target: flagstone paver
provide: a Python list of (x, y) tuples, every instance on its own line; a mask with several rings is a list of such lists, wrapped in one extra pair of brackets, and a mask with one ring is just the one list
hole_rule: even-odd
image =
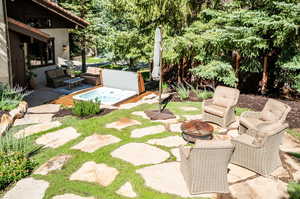
[(38, 124), (29, 126), (24, 129), (21, 130), (17, 132), (14, 136), (17, 138), (21, 138), (25, 137), (41, 132), (49, 130), (55, 128), (60, 127), (62, 124), (58, 121), (52, 121), (54, 122), (50, 122)]
[(116, 169), (112, 167), (107, 166), (107, 165), (102, 163), (98, 164), (92, 161), (83, 164), (82, 167), (70, 176), (70, 180), (76, 180), (80, 181), (93, 182), (105, 187), (110, 185), (115, 179), (119, 173), (120, 172)]
[(195, 107), (189, 106), (184, 106), (179, 108), (181, 109), (181, 110), (189, 112), (187, 111), (199, 111), (199, 109)]
[(34, 173), (34, 174), (45, 175), (46, 175), (52, 171), (57, 170), (61, 170), (62, 168), (65, 164), (72, 156), (70, 155), (59, 155), (61, 156), (57, 156), (51, 159), (39, 167)]
[(170, 155), (169, 153), (158, 148), (147, 144), (141, 143), (131, 143), (124, 145), (115, 150), (111, 153), (112, 157), (118, 158), (128, 162), (136, 166), (138, 166), (148, 164), (155, 164), (160, 163), (168, 159)]
[(131, 133), (131, 137), (134, 138), (138, 138), (143, 137), (149, 135), (158, 134), (164, 132), (166, 130), (164, 126), (162, 125), (156, 125), (158, 126), (153, 126), (137, 129), (133, 130)]
[(173, 154), (176, 158), (176, 161), (181, 161), (180, 153), (179, 148), (175, 148), (171, 149), (172, 156)]
[(40, 114), (47, 113), (57, 113), (60, 109), (60, 105), (56, 104), (45, 104), (43, 105), (37, 106), (29, 108), (27, 112), (30, 113)]
[(124, 128), (130, 127), (131, 126), (140, 125), (142, 124), (138, 121), (127, 118), (123, 118), (117, 121), (106, 125), (106, 128), (114, 128), (118, 130), (120, 130)]
[(20, 180), (13, 188), (4, 195), (3, 199), (42, 199), (49, 185), (50, 184), (46, 181), (42, 180), (37, 180), (33, 178), (27, 178)]
[(139, 103), (126, 103), (128, 104), (123, 104), (119, 106), (119, 109), (130, 109), (135, 107), (141, 104)]
[(151, 188), (160, 192), (165, 193), (174, 194), (183, 197), (201, 197), (216, 198), (216, 194), (208, 194), (194, 195), (190, 195), (183, 177), (180, 170), (180, 163), (178, 162), (171, 162), (167, 163), (164, 163), (151, 166), (140, 169), (136, 171), (136, 172), (142, 176), (145, 181), (145, 185)]
[(233, 164), (229, 164), (228, 168), (229, 168), (228, 178), (228, 182), (231, 183), (233, 183), (244, 180), (248, 178), (250, 178), (256, 175), (257, 174), (249, 170), (238, 166)]
[(287, 170), (281, 166), (282, 167), (277, 168), (276, 170), (271, 173), (271, 177), (272, 176), (279, 179), (283, 180), (291, 178), (290, 177), (290, 176)]
[(199, 115), (183, 115), (183, 117), (184, 117), (188, 120), (199, 120), (200, 118), (200, 121), (203, 117), (203, 115), (201, 114), (197, 114)]
[(171, 124), (169, 125), (169, 129), (172, 133), (173, 132), (181, 133), (183, 131), (181, 129), (182, 123), (174, 123), (176, 124)]
[(298, 171), (293, 174), (293, 178), (296, 182), (300, 183), (300, 171)]
[(280, 147), (281, 150), (285, 152), (289, 152), (300, 153), (300, 144), (297, 142), (295, 140), (292, 136), (287, 133), (285, 133), (282, 139), (282, 143)]
[(71, 194), (66, 194), (62, 195), (55, 196), (51, 199), (96, 199), (93, 197), (82, 197), (77, 195)]
[(108, 145), (120, 142), (122, 140), (112, 135), (102, 135), (94, 134), (91, 136), (87, 137), (82, 141), (76, 145), (71, 148), (80, 150), (84, 152), (88, 152), (90, 153), (94, 152), (100, 148), (101, 148)]
[(68, 127), (54, 132), (43, 135), (36, 140), (36, 143), (42, 145), (46, 146), (44, 147), (57, 148), (76, 138), (80, 136), (80, 134), (72, 127)]
[(46, 123), (51, 122), (54, 115), (55, 114), (25, 114), (25, 115), (22, 119), (18, 119), (14, 122), (14, 126), (25, 125), (33, 124)]
[(176, 115), (176, 118), (164, 120), (151, 120), (154, 122), (160, 122), (166, 124), (173, 124), (178, 123), (178, 120), (180, 117)]
[(149, 144), (158, 145), (160, 145), (168, 147), (178, 147), (178, 146), (187, 144), (187, 143), (182, 137), (178, 136), (168, 136), (170, 137), (156, 139), (152, 139), (146, 142)]
[(137, 197), (137, 195), (133, 189), (133, 188), (130, 182), (126, 182), (123, 186), (119, 187), (121, 188), (117, 190), (116, 193), (122, 196), (129, 197), (129, 198), (133, 198)]
[(133, 114), (131, 115), (139, 116), (145, 119), (149, 119), (150, 121), (150, 118), (146, 115), (144, 111), (136, 111), (131, 113)]

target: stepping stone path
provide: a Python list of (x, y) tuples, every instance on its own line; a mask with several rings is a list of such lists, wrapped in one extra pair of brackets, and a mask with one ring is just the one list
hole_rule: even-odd
[(134, 138), (138, 138), (143, 137), (149, 135), (158, 134), (164, 132), (166, 130), (164, 126), (162, 125), (156, 125), (158, 126), (153, 126), (137, 129), (133, 130), (131, 133), (131, 137)]
[(54, 115), (55, 114), (25, 114), (24, 118), (20, 119), (18, 119), (14, 122), (14, 126), (25, 125), (33, 124), (46, 123), (51, 122)]
[(72, 147), (72, 149), (76, 149), (80, 150), (84, 152), (88, 152), (90, 153), (94, 152), (100, 148), (101, 148), (108, 145), (120, 142), (122, 140), (112, 135), (102, 135), (94, 134), (94, 135), (87, 137), (82, 141), (78, 144)]
[(111, 153), (112, 157), (118, 158), (128, 162), (136, 166), (138, 166), (148, 164), (155, 164), (160, 163), (166, 160), (170, 157), (169, 153), (160, 149), (156, 147), (152, 146), (142, 143), (130, 143), (125, 145), (124, 145), (115, 150)]
[(132, 186), (130, 182), (126, 182), (122, 187), (119, 187), (121, 188), (117, 190), (116, 193), (122, 196), (126, 197), (133, 198), (137, 197), (137, 195), (134, 191)]
[(189, 112), (190, 111), (199, 111), (199, 109), (195, 107), (188, 106), (184, 106), (179, 108), (181, 109), (181, 110)]
[(105, 164), (98, 164), (92, 161), (83, 164), (82, 167), (70, 176), (70, 180), (75, 180), (89, 182), (93, 182), (105, 187), (110, 185), (115, 179), (119, 172), (117, 169), (110, 167)]
[(123, 104), (119, 106), (119, 109), (130, 109), (135, 107), (141, 104), (139, 103), (126, 103), (128, 104)]
[(170, 137), (156, 139), (152, 139), (146, 142), (149, 144), (158, 145), (169, 147), (177, 147), (181, 145), (186, 145), (187, 143), (182, 137), (178, 136), (168, 136)]
[(34, 174), (45, 175), (46, 175), (52, 171), (57, 170), (61, 170), (64, 165), (72, 156), (70, 155), (59, 155), (61, 156), (57, 156), (51, 159), (44, 164), (39, 167), (34, 173)]
[(175, 148), (171, 149), (172, 156), (173, 154), (176, 158), (176, 161), (181, 161), (180, 153), (179, 148)]
[(53, 197), (52, 199), (96, 199), (93, 197), (82, 197), (77, 195), (71, 194), (63, 194), (65, 195), (61, 195)]
[(137, 112), (132, 112), (132, 115), (139, 116), (145, 119), (149, 119), (150, 121), (150, 118), (146, 115), (144, 111), (135, 111)]
[(238, 166), (233, 164), (229, 164), (228, 168), (229, 168), (228, 178), (228, 182), (231, 183), (235, 183), (239, 181), (242, 181), (255, 176), (257, 174), (249, 170)]
[(32, 113), (37, 114), (53, 113), (53, 114), (58, 112), (60, 109), (60, 105), (54, 104), (46, 104), (42, 105), (29, 108), (27, 112), (27, 113), (32, 114)]
[(268, 198), (273, 199), (277, 199), (288, 198), (287, 189), (287, 184), (279, 180), (274, 180), (267, 178), (265, 178), (261, 176), (261, 177), (254, 178), (254, 179), (239, 183), (230, 186), (230, 191), (232, 195), (234, 198), (251, 199), (264, 199)]
[(142, 124), (138, 121), (127, 118), (124, 118), (120, 119), (120, 120), (106, 125), (106, 128), (114, 128), (118, 130), (120, 130), (128, 127), (137, 125), (141, 125)]
[(55, 122), (40, 123), (42, 124), (32, 125), (30, 126), (17, 132), (14, 136), (14, 137), (19, 138), (21, 138), (33, 135), (34, 134), (45, 131), (55, 128), (60, 127), (62, 124), (58, 121), (53, 121)]
[(288, 152), (300, 153), (300, 143), (295, 141), (295, 138), (294, 138), (290, 135), (287, 133), (285, 133), (283, 137), (281, 146), (280, 147), (281, 151)]
[(203, 117), (203, 115), (201, 114), (197, 114), (199, 115), (183, 115), (183, 117), (184, 117), (188, 120), (199, 120), (200, 118), (200, 121)]
[(199, 197), (216, 198), (216, 194), (208, 194), (194, 195), (190, 195), (190, 194), (180, 170), (180, 163), (176, 162), (169, 162), (143, 168), (136, 171), (139, 175), (140, 174), (145, 181), (145, 185), (153, 189), (163, 193), (174, 194), (183, 197)]
[(20, 180), (13, 188), (4, 195), (3, 199), (43, 199), (45, 192), (49, 186), (49, 183), (43, 180), (37, 180), (33, 178), (27, 178)]
[(169, 129), (172, 133), (173, 132), (181, 133), (183, 131), (181, 129), (182, 123), (174, 123), (176, 124), (171, 124), (169, 125)]
[(37, 145), (38, 144), (46, 146), (44, 147), (57, 148), (76, 138), (80, 136), (80, 135), (73, 127), (69, 127), (50, 133), (46, 134), (38, 138), (36, 141)]

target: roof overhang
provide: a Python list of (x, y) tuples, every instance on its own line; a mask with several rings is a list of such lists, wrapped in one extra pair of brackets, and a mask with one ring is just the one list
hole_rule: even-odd
[(66, 10), (55, 3), (48, 0), (32, 0), (33, 2), (38, 4), (38, 5), (42, 6), (52, 12), (57, 14), (75, 24), (81, 27), (82, 28), (87, 27), (89, 24), (90, 23), (72, 13)]
[(31, 37), (37, 40), (44, 42), (48, 42), (51, 37), (47, 34), (43, 32), (38, 29), (32, 27), (21, 22), (20, 22), (8, 17), (7, 19), (8, 23), (8, 27), (10, 31), (11, 30), (26, 36)]

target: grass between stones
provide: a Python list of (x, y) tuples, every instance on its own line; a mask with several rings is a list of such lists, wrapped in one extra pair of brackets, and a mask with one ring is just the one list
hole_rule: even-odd
[[(162, 138), (174, 135), (178, 135), (180, 133), (164, 132), (139, 138), (130, 138), (131, 130), (163, 124), (158, 122), (154, 122), (132, 114), (131, 113), (135, 111), (140, 111), (156, 109), (157, 105), (144, 104), (129, 110), (117, 110), (109, 114), (104, 116), (81, 120), (77, 118), (69, 116), (60, 119), (63, 125), (58, 128), (37, 134), (30, 137), (32, 142), (42, 135), (67, 127), (74, 127), (81, 136), (56, 149), (43, 149), (37, 154), (33, 158), (38, 162), (39, 166), (55, 156), (62, 155), (71, 155), (72, 157), (64, 166), (62, 170), (54, 171), (45, 176), (39, 175), (31, 175), (36, 179), (41, 179), (51, 183), (43, 199), (50, 199), (55, 196), (67, 193), (71, 193), (82, 196), (92, 196), (98, 199), (118, 199), (125, 198), (115, 192), (128, 181), (132, 184), (134, 191), (138, 194), (137, 198), (150, 199), (156, 198), (163, 199), (181, 199), (181, 197), (169, 194), (161, 193), (145, 186), (143, 178), (134, 171), (149, 165), (135, 166), (127, 162), (112, 157), (110, 153), (121, 146), (132, 142), (145, 143), (149, 140), (155, 138)], [(70, 181), (69, 177), (76, 171), (86, 162), (93, 161), (106, 164), (111, 167), (115, 168), (120, 172), (111, 185), (103, 187), (95, 183), (82, 182), (78, 181)], [(78, 150), (70, 149), (85, 138), (94, 134), (112, 135), (121, 139), (120, 142), (103, 147), (92, 153), (88, 153)], [(201, 108), (202, 104), (198, 102), (187, 102), (177, 103), (170, 103), (167, 108), (183, 119), (182, 115), (196, 115), (202, 112)], [(105, 128), (106, 124), (114, 122), (122, 118), (128, 118), (140, 121), (142, 125), (132, 126), (119, 131), (115, 129), (109, 129)], [(171, 148), (160, 146), (155, 146), (170, 153), (170, 158), (164, 162), (176, 161), (176, 157), (171, 154)], [(191, 106), (199, 109), (199, 111), (184, 111), (179, 108), (183, 106)], [(237, 108), (239, 114), (247, 110)], [(16, 129), (12, 128), (12, 132), (16, 132), (20, 127)]]

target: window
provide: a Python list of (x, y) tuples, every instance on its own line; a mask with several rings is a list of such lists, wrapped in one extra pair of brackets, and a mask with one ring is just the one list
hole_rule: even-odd
[(34, 40), (32, 43), (28, 44), (28, 55), (29, 67), (32, 68), (43, 66), (51, 65), (55, 64), (54, 47), (54, 38), (53, 38), (47, 43), (46, 43)]

